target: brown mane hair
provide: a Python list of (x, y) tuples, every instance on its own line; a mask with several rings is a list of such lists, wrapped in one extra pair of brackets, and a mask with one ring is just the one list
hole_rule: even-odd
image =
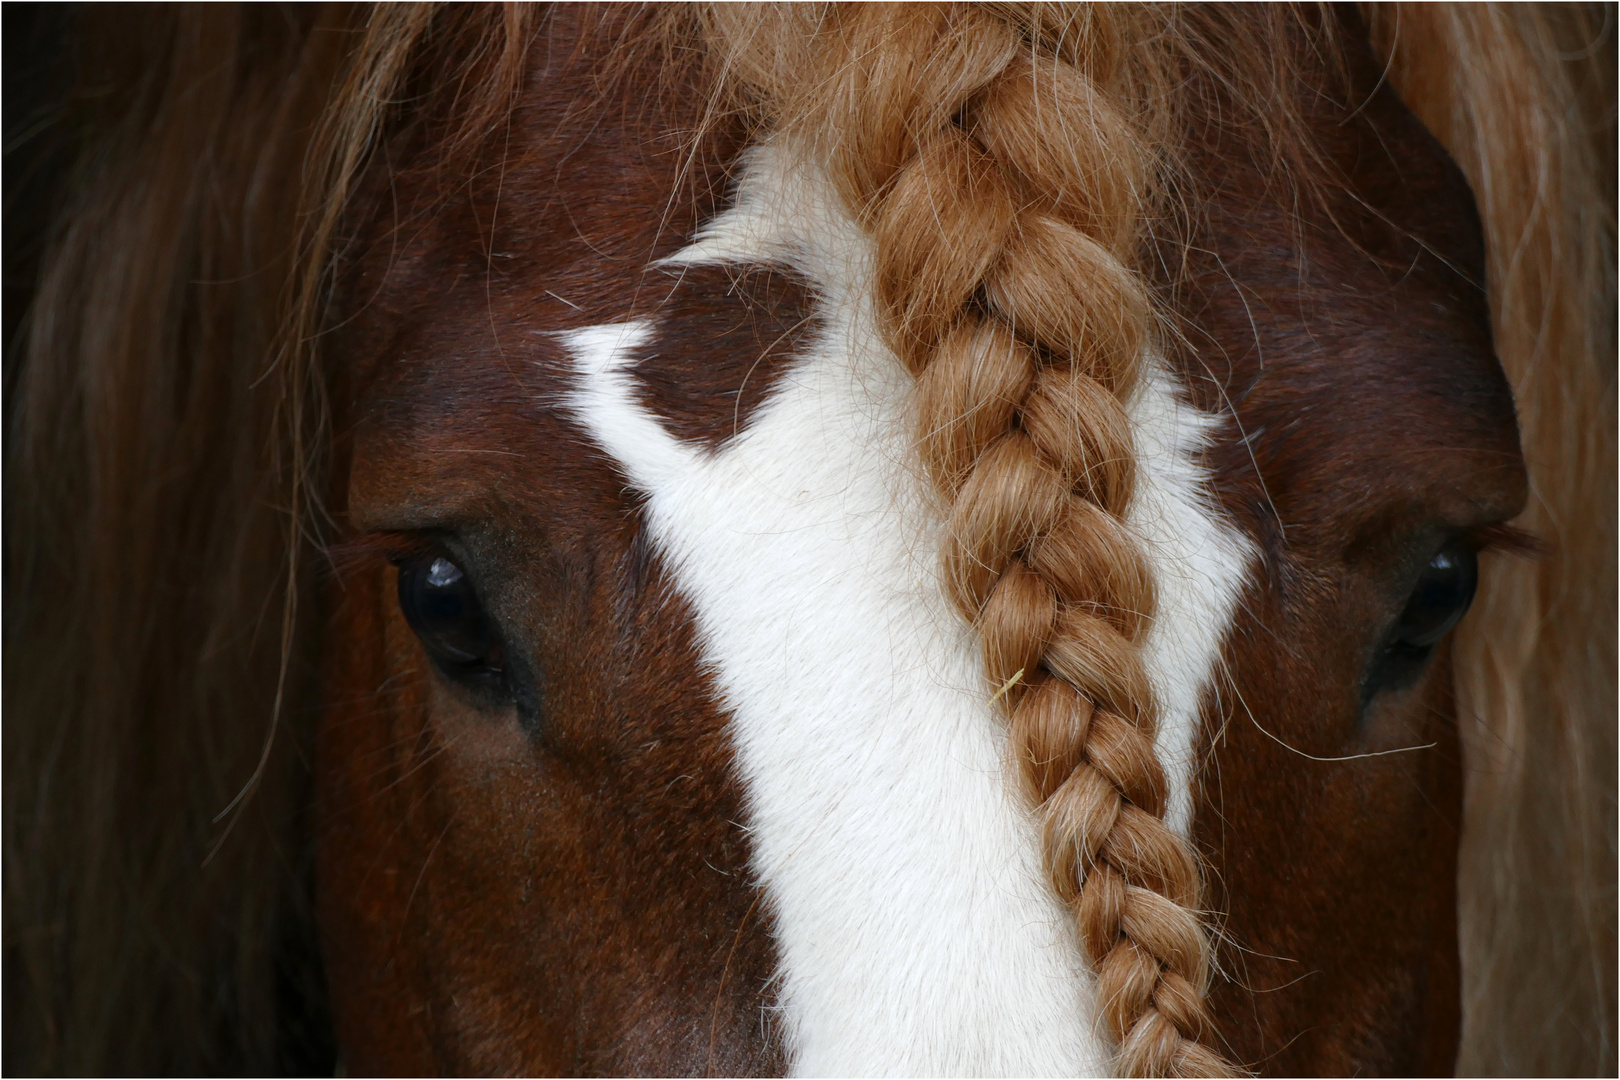
[[(261, 763), (278, 688), (298, 692), (305, 673), (290, 643), (288, 478), (292, 450), (278, 429), (289, 401), (273, 364), (286, 310), (282, 292), (297, 260), (295, 190), (309, 127), (325, 108), (344, 41), (316, 31), (321, 12), (219, 9), (85, 12), (75, 38), (79, 88), (69, 114), (80, 145), (20, 343), (9, 343), (5, 504), (8, 518), (5, 694), (6, 996), (7, 1070), (80, 1072), (297, 1067), (297, 1015), (279, 1007), (280, 993), (321, 1001), (302, 889), (304, 854), (289, 841), (307, 790), (288, 737)], [(261, 766), (256, 798), (242, 803), (231, 839), (203, 866), (223, 828), (213, 822)]]
[[(410, 123), (424, 123), (449, 168), (497, 130), (513, 104), (540, 14), (445, 5), (268, 9), (221, 5), (140, 16), (90, 11), (80, 32), (80, 151), (19, 345), (7, 356), (5, 776), (7, 1070), (268, 1071), (330, 1064), (307, 893), (306, 773), (299, 762), (319, 613), (300, 605), (319, 548), (327, 393), (343, 376), (316, 363), (330, 263), (343, 252), (344, 212), (380, 148)], [(1152, 585), (1121, 519), (1131, 500), (1132, 450), (1124, 412), (1142, 355), (1169, 334), (1139, 273), (1145, 237), (1197, 207), (1175, 176), (1178, 85), (1219, 86), (1287, 170), (1308, 180), (1312, 161), (1290, 118), (1267, 109), (1299, 48), (1331, 49), (1314, 8), (1230, 21), (1222, 11), (993, 5), (958, 8), (716, 8), (604, 18), (635, 56), (705, 66), (716, 114), (741, 109), (820, 159), (877, 245), (885, 333), (918, 380), (919, 448), (952, 519), (945, 577), (960, 608), (984, 633), (987, 666), (1008, 712), (1017, 767), (1044, 819), (1053, 887), (1076, 907), (1080, 941), (1100, 971), (1102, 1014), (1130, 1072), (1222, 1072), (1200, 1001), (1208, 970), (1195, 859), (1163, 821), (1163, 776), (1152, 749), (1153, 705), (1136, 646), (1152, 614)], [(1459, 687), (1509, 757), (1492, 770), (1472, 746), (1463, 907), (1468, 1032), (1462, 1061), (1478, 1067), (1612, 1068), (1613, 908), (1613, 507), (1613, 476), (1612, 205), (1601, 195), (1606, 166), (1571, 120), (1590, 61), (1562, 58), (1584, 30), (1563, 14), (1371, 13), (1406, 99), (1469, 172), (1489, 231), (1498, 345), (1516, 388), (1538, 499), (1526, 520), (1557, 545), (1551, 559), (1498, 574), (1459, 646)], [(1587, 1058), (1555, 1057), (1568, 1031), (1527, 1027), (1515, 991), (1564, 993), (1596, 1041)], [(1568, 864), (1578, 916), (1516, 881)], [(909, 224), (924, 213), (948, 224), (953, 245)], [(1610, 966), (1570, 978), (1590, 949)], [(1531, 1047), (1506, 1057), (1492, 1035)]]
[(65, 109), (77, 152), (22, 331), (7, 353), (5, 772), (6, 1071), (82, 1073), (325, 1072), (334, 1058), (311, 912), (307, 714), (319, 618), (309, 602), (323, 521), (326, 382), (316, 363), (328, 270), (345, 204), (431, 26), (441, 73), (477, 69), (474, 124), (505, 108), (531, 32), (498, 18), (400, 5), (370, 13), (341, 6), (216, 5), (204, 8), (84, 9), (71, 46), (79, 83)]

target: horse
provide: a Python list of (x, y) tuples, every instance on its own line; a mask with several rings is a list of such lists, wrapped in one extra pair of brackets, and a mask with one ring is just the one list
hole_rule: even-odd
[(932, 5), (760, 6), (220, 5), (38, 17), (39, 109), (8, 249), (28, 312), (7, 336), (6, 1070), (360, 1073), (1183, 1075), (1614, 1071), (1614, 771), (1613, 11), (1581, 8)]

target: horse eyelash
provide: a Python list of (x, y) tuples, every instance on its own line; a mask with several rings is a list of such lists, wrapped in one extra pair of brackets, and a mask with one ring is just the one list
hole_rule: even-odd
[(1492, 552), (1515, 558), (1540, 559), (1551, 555), (1553, 548), (1548, 541), (1532, 533), (1504, 523), (1474, 528), (1464, 533), (1462, 539), (1479, 554)]
[(396, 565), (411, 558), (425, 554), (437, 546), (431, 536), (418, 533), (384, 531), (371, 533), (329, 545), (326, 549), (322, 577), (341, 579), (353, 572), (363, 569), (380, 561), (385, 561)]

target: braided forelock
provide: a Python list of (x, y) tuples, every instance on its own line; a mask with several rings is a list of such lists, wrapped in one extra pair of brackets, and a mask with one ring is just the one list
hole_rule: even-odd
[(1236, 1070), (1205, 1043), (1213, 1033), (1204, 1004), (1210, 954), (1198, 910), (1200, 879), (1192, 849), (1164, 820), (1168, 786), (1153, 744), (1156, 710), (1140, 644), (1155, 611), (1150, 570), (1126, 523), (1136, 467), (1126, 407), (1152, 342), (1153, 304), (1134, 265), (1155, 184), (1158, 111), (1145, 106), (1166, 80), (1130, 67), (1164, 17), (1132, 10), (901, 5), (819, 8), (813, 16), (770, 8), (708, 17), (712, 45), (770, 122), (809, 143), (876, 244), (876, 303), (887, 342), (917, 379), (918, 447), (950, 519), (942, 558), (946, 588), (960, 611), (981, 633), (987, 672), (1009, 721), (1011, 755), (1040, 820), (1048, 880), (1074, 915), (1078, 940), (1097, 971), (1099, 1014), (1128, 1075), (1229, 1075)]

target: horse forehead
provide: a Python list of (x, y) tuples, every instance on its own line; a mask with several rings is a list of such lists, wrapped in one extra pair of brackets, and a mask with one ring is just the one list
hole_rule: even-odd
[(509, 337), (521, 342), (523, 333), (599, 324), (657, 304), (670, 283), (644, 280), (642, 269), (682, 247), (699, 223), (719, 213), (726, 198), (728, 166), (743, 147), (745, 126), (741, 118), (703, 121), (701, 95), (665, 93), (656, 64), (624, 64), (610, 89), (604, 90), (601, 22), (618, 17), (564, 4), (548, 13), (543, 41), (532, 49), (527, 91), (496, 139), (479, 149), (442, 159), (442, 146), (409, 144), (398, 161), (382, 154), (355, 205), (372, 207), (339, 284), (334, 307), (354, 313), (344, 350), (357, 358), (356, 389), (362, 397), (373, 375), (388, 381), (417, 355), (429, 367), (448, 353), (473, 359), (500, 358)]
[(1492, 350), (1479, 221), (1466, 182), (1442, 149), (1389, 90), (1372, 93), (1360, 113), (1317, 131), (1323, 152), (1342, 171), (1313, 198), (1291, 198), (1286, 185), (1273, 185), (1251, 158), (1217, 142), (1195, 158), (1209, 178), (1209, 191), (1183, 280), (1188, 332), (1183, 371), (1196, 397), (1235, 420), (1209, 452), (1219, 488), (1250, 488), (1269, 508), (1338, 533), (1371, 515), (1421, 516), (1431, 510), (1466, 516), (1465, 503), (1486, 504), (1510, 514), (1523, 484), (1511, 390)]
[[(943, 525), (911, 444), (910, 377), (882, 343), (872, 307), (870, 244), (827, 181), (786, 143), (774, 142), (749, 158), (735, 205), (661, 268), (683, 274), (742, 268), (796, 280), (813, 302), (806, 317), (774, 322), (804, 328), (789, 363), (772, 364), (775, 387), (751, 406), (739, 399), (707, 403), (724, 417), (725, 439), (691, 438), (645, 385), (674, 360), (669, 327), (691, 319), (681, 308), (557, 334), (576, 361), (576, 386), (566, 403), (642, 498), (650, 535), (694, 609), (707, 663), (732, 711), (731, 729), (750, 796), (757, 871), (772, 901), (783, 959), (784, 1012), (803, 1069), (889, 1068), (934, 1071), (1070, 1071), (1102, 1068), (1107, 1053), (1084, 1021), (1090, 986), (1062, 908), (1041, 878), (1039, 837), (1005, 771), (1005, 743), (973, 632), (943, 598), (936, 563)], [(1186, 827), (1200, 700), (1249, 559), (1245, 544), (1210, 511), (1193, 456), (1213, 422), (1186, 403), (1154, 357), (1131, 411), (1143, 467), (1134, 519), (1162, 575), (1160, 627), (1146, 646), (1164, 714), (1158, 741), (1172, 780), (1172, 819)], [(747, 353), (717, 357), (734, 386), (760, 367)]]
[(1227, 249), (1218, 275), (1206, 279), (1197, 330), (1203, 339), (1192, 380), (1212, 384), (1238, 423), (1231, 432), (1275, 482), (1321, 484), (1383, 468), (1387, 479), (1479, 470), (1492, 459), (1517, 452), (1512, 394), (1493, 352), (1483, 305), (1460, 275), (1431, 266), (1393, 282), (1387, 268), (1367, 260), (1330, 275), (1322, 272), (1278, 273), (1271, 256), (1245, 248), (1256, 236), (1246, 229), (1243, 241)]

